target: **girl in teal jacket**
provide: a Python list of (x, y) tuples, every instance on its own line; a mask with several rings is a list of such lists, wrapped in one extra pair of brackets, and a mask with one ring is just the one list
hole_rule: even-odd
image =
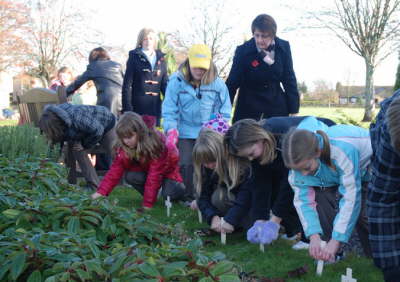
[[(364, 213), (365, 192), (369, 178), (368, 169), (372, 152), (371, 143), (368, 130), (359, 127), (348, 125), (339, 125), (328, 127), (313, 117), (308, 117), (302, 121), (296, 129), (289, 132), (284, 138), (282, 146), (282, 155), (286, 166), (291, 169), (289, 175), (289, 182), (295, 192), (294, 203), (306, 236), (310, 238), (309, 254), (317, 260), (334, 261), (342, 243), (347, 243), (355, 226), (365, 253), (368, 257), (370, 253), (368, 238), (367, 223)], [(321, 240), (328, 242), (326, 247), (321, 247)], [(337, 192), (340, 199), (337, 207)]]
[(186, 196), (189, 200), (194, 198), (193, 179), (193, 167), (192, 154), (194, 143), (200, 132), (202, 125), (220, 113), (225, 120), (230, 119), (232, 109), (228, 90), (224, 82), (218, 77), (216, 68), (211, 58), (211, 51), (205, 44), (200, 44), (191, 46), (188, 54), (188, 58), (180, 67), (178, 71), (171, 76), (167, 86), (165, 98), (162, 105), (163, 128), (167, 135), (175, 134), (179, 135), (178, 145), (180, 156), (180, 163), (181, 171), (186, 187)]

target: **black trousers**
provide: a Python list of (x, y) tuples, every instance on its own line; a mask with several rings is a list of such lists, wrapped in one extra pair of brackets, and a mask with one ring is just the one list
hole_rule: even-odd
[[(338, 212), (338, 204), (339, 200), (338, 193), (338, 186), (334, 187), (328, 187), (324, 188), (314, 187), (315, 195), (315, 200), (317, 203), (317, 210), (319, 217), (320, 222), (324, 235), (321, 236), (322, 240), (326, 241), (330, 241), (333, 228), (333, 223), (336, 216)], [(360, 214), (355, 227), (361, 243), (364, 253), (368, 258), (372, 255), (368, 237), (368, 223), (365, 210), (366, 196), (367, 189), (368, 183), (362, 183), (362, 192), (361, 209)]]
[[(165, 200), (169, 196), (171, 200), (178, 200), (183, 199), (184, 191), (184, 184), (170, 179), (165, 178), (163, 181), (161, 195)], [(128, 184), (132, 185), (134, 189), (135, 189), (142, 195), (144, 195), (144, 188), (147, 176), (147, 173), (143, 172), (126, 172), (125, 175), (125, 179)]]
[(195, 191), (193, 181), (194, 172), (192, 154), (194, 145), (196, 140), (194, 139), (178, 139), (178, 146), (180, 157), (179, 166), (180, 164), (180, 172), (183, 178), (185, 186), (185, 199), (195, 199)]

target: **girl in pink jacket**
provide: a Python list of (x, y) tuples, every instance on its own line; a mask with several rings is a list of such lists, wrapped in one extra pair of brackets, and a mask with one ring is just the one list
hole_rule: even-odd
[(134, 187), (137, 191), (143, 195), (143, 208), (152, 208), (157, 199), (157, 194), (162, 185), (162, 195), (165, 199), (169, 196), (171, 200), (176, 200), (182, 198), (184, 191), (184, 185), (179, 170), (179, 155), (176, 146), (171, 142), (166, 142), (165, 136), (154, 128), (155, 120), (145, 116), (143, 117), (133, 112), (126, 112), (121, 117), (116, 127), (116, 131), (118, 138), (117, 151), (116, 156), (109, 171), (101, 182), (97, 191), (92, 196), (93, 199), (103, 196), (107, 196), (120, 181), (124, 173), (126, 182)]

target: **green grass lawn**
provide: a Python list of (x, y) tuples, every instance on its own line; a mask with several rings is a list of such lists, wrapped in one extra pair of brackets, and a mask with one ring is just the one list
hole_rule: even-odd
[(332, 120), (342, 119), (344, 116), (353, 120), (359, 123), (362, 127), (369, 128), (369, 122), (361, 122), (364, 115), (364, 108), (357, 108), (329, 107), (331, 108), (325, 107), (300, 107), (299, 115), (303, 116), (305, 115), (309, 115), (327, 118), (334, 119)]
[(5, 120), (0, 120), (0, 126), (14, 126), (18, 124), (18, 121), (14, 120), (7, 119)]
[[(287, 279), (286, 281), (311, 281), (338, 282), (341, 278), (341, 274), (345, 274), (347, 266), (353, 269), (353, 276), (359, 281), (365, 282), (384, 281), (380, 272), (373, 264), (371, 260), (350, 255), (340, 262), (336, 264), (325, 266), (322, 278), (315, 275), (316, 266), (313, 261), (308, 255), (307, 251), (295, 251), (291, 249), (291, 244), (287, 241), (280, 239), (271, 246), (265, 246), (265, 254), (260, 251), (258, 245), (254, 245), (247, 242), (245, 233), (238, 233), (233, 235), (227, 235), (227, 246), (220, 245), (220, 236), (204, 237), (205, 246), (206, 250), (213, 251), (221, 251), (227, 255), (228, 259), (236, 263), (244, 271), (260, 277), (276, 278), (280, 277), (283, 278), (287, 277), (287, 272), (303, 266), (307, 264), (309, 270), (307, 275), (296, 278)], [(200, 224), (198, 221), (198, 217), (197, 213), (178, 203), (174, 203), (171, 212), (171, 217), (166, 217), (166, 209), (161, 200), (159, 200), (153, 209), (148, 212), (151, 216), (163, 223), (181, 226), (194, 236), (194, 231), (199, 228), (207, 227), (206, 223)], [(142, 198), (137, 192), (132, 189), (120, 187), (114, 190), (110, 196), (111, 197), (118, 200), (120, 205), (127, 207), (140, 207)]]

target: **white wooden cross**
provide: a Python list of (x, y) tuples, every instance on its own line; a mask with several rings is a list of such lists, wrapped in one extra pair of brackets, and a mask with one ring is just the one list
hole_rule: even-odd
[(165, 201), (165, 205), (167, 208), (167, 217), (170, 217), (170, 209), (172, 206), (172, 204), (170, 200), (170, 196), (167, 196), (167, 200)]
[(352, 277), (352, 270), (351, 268), (347, 268), (346, 271), (346, 275), (341, 275), (341, 282), (357, 282), (357, 280), (353, 278)]
[(202, 215), (200, 210), (198, 208), (197, 213), (198, 211), (198, 217), (199, 223), (202, 223)]
[(225, 221), (224, 220), (222, 216), (220, 222), (221, 238), (221, 242), (224, 246), (226, 243), (226, 233), (224, 232), (222, 228)]
[[(317, 265), (316, 274), (319, 276), (323, 275), (322, 274), (324, 263), (324, 261), (322, 260), (318, 260)], [(326, 242), (325, 241), (321, 241), (320, 244), (321, 249), (325, 247), (326, 246)]]
[[(264, 246), (265, 245), (260, 242), (259, 247), (261, 252), (264, 252), (265, 251)], [(258, 230), (258, 234), (260, 235), (262, 230), (261, 231), (261, 227), (258, 227), (257, 230)]]

